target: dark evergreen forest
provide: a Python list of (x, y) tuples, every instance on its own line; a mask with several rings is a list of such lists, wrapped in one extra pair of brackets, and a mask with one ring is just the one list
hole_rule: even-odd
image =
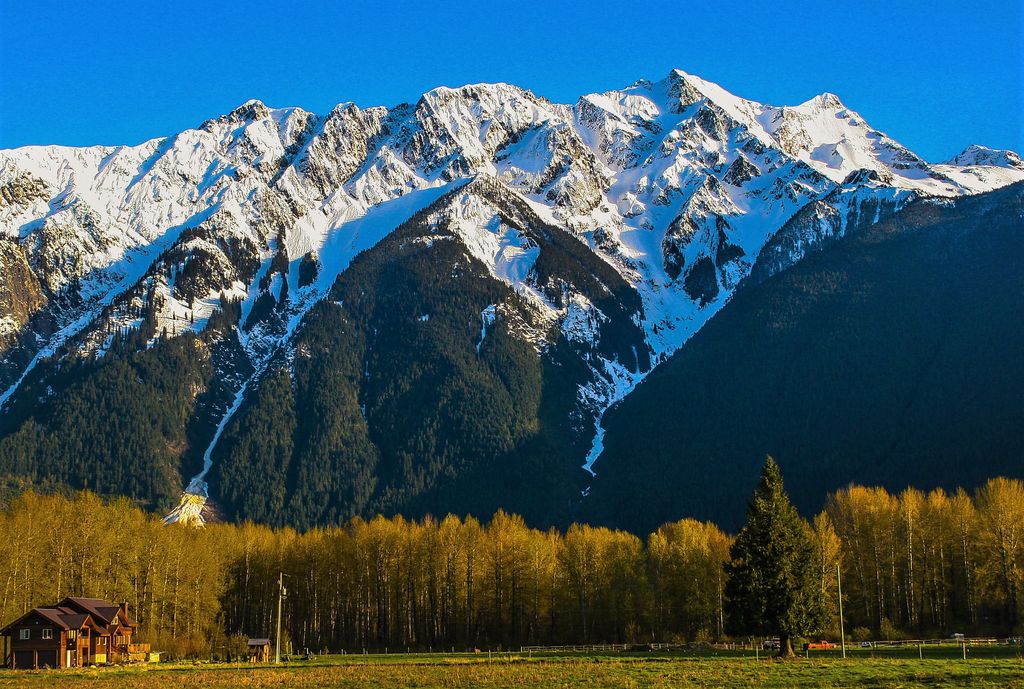
[(1024, 476), (1024, 236), (1021, 232), (1022, 196), (1019, 185), (949, 205), (929, 200), (917, 201), (890, 219), (846, 237), (761, 284), (740, 289), (733, 300), (668, 361), (657, 368), (631, 395), (605, 415), (605, 451), (595, 466), (597, 476), (584, 514), (587, 520), (642, 532), (683, 513), (732, 527), (738, 523), (761, 457), (767, 452), (778, 458), (794, 501), (805, 515), (821, 508), (821, 495), (853, 482), (897, 488), (909, 484), (924, 487), (978, 486), (992, 475)]

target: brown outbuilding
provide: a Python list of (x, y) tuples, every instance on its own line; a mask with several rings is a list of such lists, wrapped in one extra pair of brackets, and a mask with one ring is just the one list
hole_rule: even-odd
[(271, 640), (267, 638), (250, 638), (247, 642), (249, 662), (256, 663), (267, 663), (270, 659)]

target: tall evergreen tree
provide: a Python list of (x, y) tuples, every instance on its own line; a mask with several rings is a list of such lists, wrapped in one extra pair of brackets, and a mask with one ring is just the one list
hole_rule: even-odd
[(823, 614), (822, 597), (815, 570), (815, 547), (811, 539), (809, 526), (799, 515), (784, 490), (780, 468), (770, 455), (766, 460), (760, 481), (748, 504), (746, 525), (742, 528), (730, 550), (731, 561), (724, 566), (727, 575), (725, 608), (729, 633), (777, 635), (780, 641), (780, 657), (793, 656), (792, 639), (797, 636), (813, 633), (821, 627)]

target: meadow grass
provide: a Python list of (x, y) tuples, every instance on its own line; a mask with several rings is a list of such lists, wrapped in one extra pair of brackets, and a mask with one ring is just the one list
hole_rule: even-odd
[(796, 660), (755, 659), (749, 652), (613, 653), (597, 654), (493, 654), (489, 660), (486, 654), (385, 654), (319, 656), (309, 661), (295, 661), (276, 666), (253, 666), (241, 664), (167, 663), (129, 667), (55, 671), (3, 671), (0, 675), (0, 688), (121, 689), (156, 689), (166, 687), (280, 689), (344, 688), (373, 689), (493, 688), (544, 689), (551, 687), (569, 689), (715, 687), (889, 687), (902, 689), (916, 687), (1005, 687), (1024, 689), (1024, 664), (1017, 648), (972, 649), (967, 662), (952, 653), (935, 654), (922, 660), (905, 653), (856, 649), (846, 661), (831, 651)]

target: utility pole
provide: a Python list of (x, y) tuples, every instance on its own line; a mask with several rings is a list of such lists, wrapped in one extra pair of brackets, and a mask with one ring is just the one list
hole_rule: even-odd
[(721, 581), (721, 572), (719, 572), (718, 581), (718, 641), (720, 642), (724, 633), (724, 617), (723, 594), (723, 589)]
[(842, 598), (841, 577), (840, 564), (837, 562), (836, 568), (837, 576), (838, 601), (839, 617), (839, 621), (841, 636), (842, 657), (846, 659), (845, 635), (843, 619)]
[(280, 664), (281, 634), (282, 601), (287, 592), (282, 581), (286, 575), (282, 572), (279, 572), (279, 586), (277, 608), (277, 625), (275, 639), (275, 663)]

